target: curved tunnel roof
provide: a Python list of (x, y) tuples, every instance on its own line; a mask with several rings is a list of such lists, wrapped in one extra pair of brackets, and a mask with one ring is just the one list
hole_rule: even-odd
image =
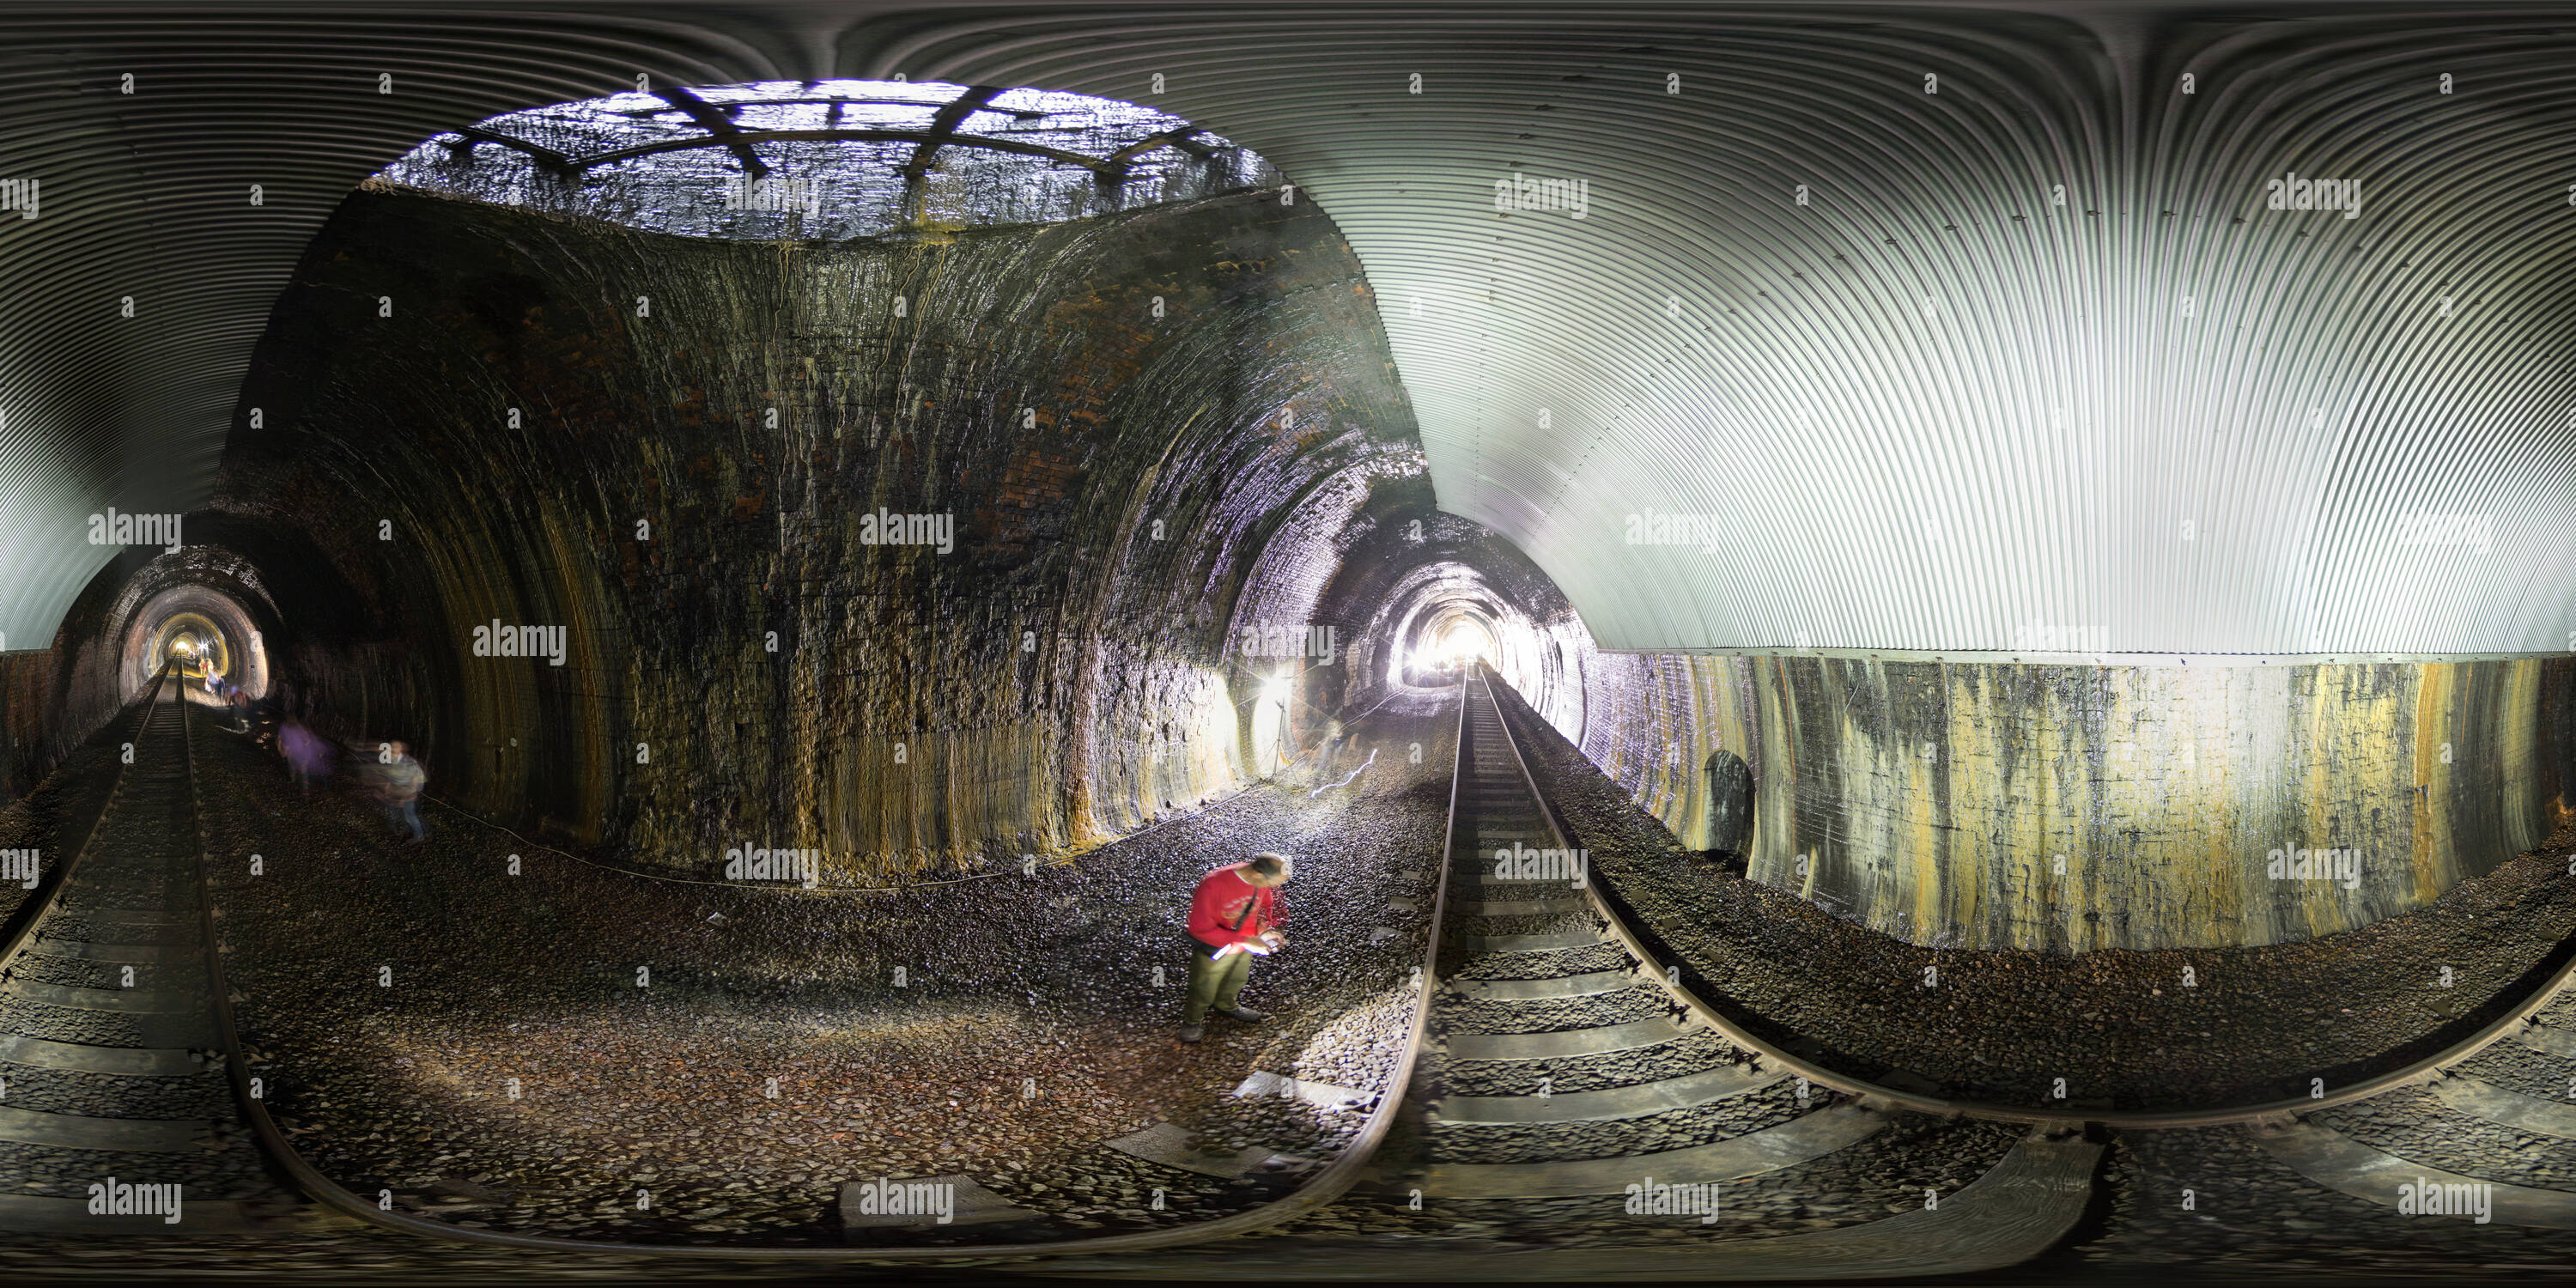
[(1173, 6), (1087, 12), (785, 5), (700, 9), (562, 5), (492, 14), (205, 8), (10, 14), (0, 179), (41, 183), (37, 219), (0, 222), (0, 342), (0, 634), (38, 648), (111, 549), (86, 543), (92, 512), (194, 510), (209, 499), (251, 348), (297, 259), (343, 192), (429, 138), (513, 110), (658, 85), (849, 77), (1042, 87), (1140, 103), (1208, 127), (1266, 157), (1336, 219), (1368, 270), (1446, 509), (1504, 532), (1560, 583), (1605, 646), (2185, 653), (2534, 652), (2566, 647), (2576, 527), (2569, 335), (2576, 29), (2555, 9), (2459, 10), (2438, 23), (2323, 8), (2101, 9), (2095, 21), (2004, 11), (1434, 7), (1259, 11)]

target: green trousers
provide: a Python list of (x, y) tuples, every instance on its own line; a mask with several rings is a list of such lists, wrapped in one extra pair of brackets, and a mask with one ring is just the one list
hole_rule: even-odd
[(1239, 992), (1248, 979), (1253, 957), (1251, 953), (1236, 953), (1219, 960), (1212, 958), (1215, 948), (1192, 938), (1193, 952), (1189, 976), (1189, 994), (1184, 1016), (1185, 1026), (1202, 1023), (1211, 1007), (1221, 1011), (1231, 1011), (1237, 1008)]

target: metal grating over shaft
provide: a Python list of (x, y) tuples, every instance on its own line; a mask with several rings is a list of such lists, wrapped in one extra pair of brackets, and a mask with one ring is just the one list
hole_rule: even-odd
[[(278, 287), (338, 194), (424, 140), (514, 109), (658, 86), (855, 77), (1071, 91), (1153, 107), (1257, 150), (1335, 218), (1368, 268), (1445, 507), (1504, 532), (1558, 580), (1604, 645), (2225, 653), (2549, 651), (2570, 643), (2576, 337), (2566, 284), (2576, 255), (2576, 9), (2462, 7), (2412, 19), (2364, 9), (2128, 7), (2090, 19), (2001, 10), (1613, 6), (1553, 11), (1487, 3), (1455, 6), (1046, 8), (564, 5), (402, 17), (362, 9), (9, 11), (0, 83), (0, 179), (41, 179), (41, 218), (0, 222), (0, 289), (21, 305), (0, 322), (0, 633), (37, 647), (107, 551), (83, 540), (92, 511), (192, 509), (208, 495), (240, 376)], [(2269, 208), (2269, 182), (2296, 175), (2357, 199), (2358, 212)]]
[(1188, 122), (1127, 103), (1053, 92), (926, 83), (841, 80), (641, 91), (511, 113), (424, 143), (378, 176), (378, 181), (685, 235), (779, 239), (848, 239), (909, 231), (1077, 218), (1280, 182), (1261, 159)]

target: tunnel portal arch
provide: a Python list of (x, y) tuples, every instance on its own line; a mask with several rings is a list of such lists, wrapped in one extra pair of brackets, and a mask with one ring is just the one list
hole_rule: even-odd
[(216, 546), (192, 546), (158, 557), (135, 572), (124, 586), (113, 622), (116, 687), (120, 704), (138, 694), (166, 664), (177, 660), (192, 680), (211, 672), (240, 688), (255, 701), (269, 697), (274, 683), (268, 639), (275, 609), (260, 597), (258, 573), (236, 554)]

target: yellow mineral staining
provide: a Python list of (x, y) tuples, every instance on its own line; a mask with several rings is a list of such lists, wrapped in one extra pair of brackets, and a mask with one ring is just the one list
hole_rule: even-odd
[[(1775, 657), (1695, 660), (1693, 702), (1759, 765), (1753, 874), (1811, 899), (1820, 887), (1877, 930), (1923, 943), (1941, 936), (1980, 948), (2161, 948), (2267, 943), (2333, 934), (2435, 899), (2457, 882), (2540, 842), (2559, 804), (2542, 789), (2544, 662), (2027, 668)], [(2273, 852), (2354, 853), (2357, 881), (2275, 875), (2267, 862)], [(1736, 710), (1735, 665), (1750, 684), (1755, 727), (1735, 733)], [(1715, 745), (1704, 732), (1689, 747), (1695, 771)], [(1708, 803), (1698, 793), (1685, 824), (1704, 829)], [(1821, 855), (1836, 871), (1799, 870), (1800, 854)], [(2495, 804), (2460, 810), (2490, 783)], [(1800, 750), (1833, 763), (1801, 764)]]
[(2419, 788), (2407, 805), (2412, 822), (2409, 861), (2412, 898), (2427, 902), (2457, 878), (2447, 804), (2450, 798), (2452, 764), (2446, 762), (2445, 745), (2450, 747), (2449, 761), (2456, 763), (2458, 749), (2453, 734), (2458, 722), (2454, 704), (2463, 673), (2455, 664), (2424, 664), (2417, 678), (2412, 727), (2412, 784)]
[(2543, 787), (2539, 714), (2541, 710), (2542, 664), (2535, 659), (2523, 659), (2503, 664), (2504, 694), (2492, 734), (2510, 851), (2517, 852), (2538, 846), (2546, 839), (2549, 796)]

